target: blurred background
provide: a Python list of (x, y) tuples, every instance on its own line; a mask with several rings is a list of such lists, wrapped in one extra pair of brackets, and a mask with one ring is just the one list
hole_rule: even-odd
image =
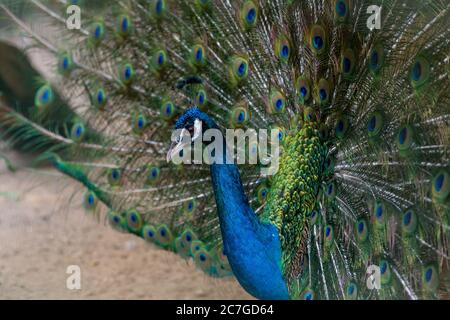
[[(13, 165), (18, 167), (16, 172), (11, 172), (2, 161), (0, 165), (0, 299), (245, 299), (250, 298), (234, 279), (213, 279), (206, 276), (191, 263), (186, 262), (177, 255), (166, 251), (160, 250), (129, 234), (122, 234), (113, 230), (103, 221), (97, 221), (94, 217), (87, 215), (82, 206), (81, 197), (75, 196), (80, 186), (71, 180), (48, 168), (41, 168), (37, 171), (21, 166), (26, 164), (27, 159), (10, 150), (7, 154)], [(81, 269), (81, 290), (70, 291), (66, 287), (66, 281), (69, 276), (66, 272), (68, 265), (78, 265)]]
[[(177, 255), (160, 250), (131, 235), (118, 233), (110, 228), (105, 221), (86, 214), (83, 208), (79, 185), (48, 167), (32, 168), (31, 157), (0, 144), (0, 299), (246, 299), (251, 298), (234, 279), (213, 279), (206, 276), (191, 263), (183, 260)], [(33, 68), (47, 79), (52, 79), (52, 59), (41, 51), (30, 47), (31, 41), (8, 20), (0, 15), (0, 44), (10, 44), (25, 50)], [(0, 87), (10, 80), (13, 85), (20, 85), (24, 80), (12, 81), (12, 73), (17, 70), (5, 57), (8, 53), (4, 50), (0, 54)], [(69, 276), (66, 272), (69, 265), (78, 265), (81, 270), (81, 290), (68, 290), (65, 282)], [(35, 27), (50, 29), (47, 23), (26, 8), (17, 7), (17, 11), (33, 20)]]

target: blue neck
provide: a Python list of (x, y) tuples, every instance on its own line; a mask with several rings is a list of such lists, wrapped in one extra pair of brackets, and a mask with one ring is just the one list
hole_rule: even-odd
[[(244, 289), (254, 296), (260, 299), (289, 299), (288, 289), (283, 277), (281, 265), (281, 244), (277, 230), (274, 225), (260, 222), (257, 216), (250, 206), (242, 185), (239, 171), (237, 166), (233, 164), (226, 164), (226, 154), (227, 150), (225, 140), (223, 138), (223, 164), (212, 164), (210, 169), (220, 223), (224, 246), (224, 250), (234, 274)], [(217, 124), (205, 113), (196, 108), (190, 108), (177, 121), (176, 127), (180, 128), (193, 125), (195, 119), (200, 119), (206, 129), (218, 128)]]
[(236, 277), (244, 289), (257, 298), (270, 300), (275, 299), (289, 299), (288, 290), (281, 271), (281, 244), (277, 230), (274, 225), (261, 223), (249, 204), (244, 192), (237, 165), (213, 164), (211, 168), (211, 175), (217, 206), (225, 252), (228, 258), (231, 267)]

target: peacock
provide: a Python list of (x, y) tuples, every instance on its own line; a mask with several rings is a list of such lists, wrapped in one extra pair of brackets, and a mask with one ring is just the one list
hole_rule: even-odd
[[(170, 251), (190, 261), (210, 277), (234, 277), (247, 292), (259, 299), (440, 299), (449, 297), (450, 172), (449, 167), (450, 125), (450, 3), (445, 0), (129, 0), (104, 1), (30, 0), (1, 0), (0, 13), (8, 28), (16, 28), (30, 43), (26, 50), (40, 50), (52, 56), (53, 81), (35, 73), (26, 89), (34, 98), (19, 102), (2, 87), (3, 97), (0, 101), (0, 133), (3, 140), (34, 153), (36, 163), (48, 162), (62, 173), (78, 181), (83, 191), (79, 198), (89, 215), (101, 217), (120, 232), (130, 233), (159, 248)], [(174, 163), (173, 159), (198, 142), (197, 137), (212, 129), (224, 134), (215, 138), (224, 151), (214, 154), (220, 161), (242, 148), (246, 154), (260, 155), (261, 145), (252, 143), (234, 149), (224, 138), (228, 130), (265, 129), (276, 133), (268, 148), (268, 156), (255, 164), (231, 162)], [(81, 28), (68, 28), (67, 18), (73, 8), (80, 8)], [(268, 173), (268, 160), (274, 161), (278, 145), (278, 169)], [(7, 80), (14, 71), (1, 76)], [(33, 11), (32, 15), (21, 14), (25, 10)]]

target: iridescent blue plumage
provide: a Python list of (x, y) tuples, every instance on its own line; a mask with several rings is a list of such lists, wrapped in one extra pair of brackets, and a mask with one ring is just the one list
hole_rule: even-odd
[[(226, 151), (223, 155), (223, 164), (212, 164), (210, 170), (217, 208), (224, 244), (224, 250), (235, 276), (244, 288), (253, 295), (261, 299), (288, 299), (289, 295), (281, 270), (281, 246), (277, 230), (273, 225), (260, 222), (258, 217), (250, 206), (243, 188), (238, 167), (234, 164), (226, 164)], [(176, 122), (176, 129), (192, 127), (196, 119), (202, 121), (208, 129), (218, 128), (217, 124), (206, 114), (196, 108), (192, 108), (183, 113)], [(223, 140), (224, 149), (227, 150), (225, 140)]]

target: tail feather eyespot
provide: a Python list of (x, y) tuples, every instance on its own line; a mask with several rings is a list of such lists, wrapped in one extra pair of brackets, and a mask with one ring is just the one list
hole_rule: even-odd
[(61, 75), (65, 76), (69, 76), (75, 66), (71, 55), (69, 52), (63, 52), (58, 55), (58, 71)]
[(132, 32), (133, 27), (133, 23), (131, 17), (127, 14), (123, 13), (123, 14), (118, 15), (116, 23), (116, 30), (115, 28), (116, 35), (122, 39), (126, 39)]
[(46, 109), (50, 107), (54, 102), (55, 98), (54, 93), (52, 88), (49, 84), (45, 84), (38, 89), (35, 95), (35, 106), (39, 109)]
[(249, 0), (246, 0), (242, 5), (240, 11), (240, 16), (241, 24), (245, 30), (249, 30), (253, 28), (257, 25), (258, 21), (259, 13), (259, 9), (253, 1)]
[(136, 233), (140, 233), (143, 226), (143, 219), (141, 215), (137, 210), (134, 209), (129, 211), (126, 214), (126, 219), (127, 225), (129, 230)]
[(98, 199), (95, 193), (89, 190), (85, 192), (84, 197), (83, 204), (85, 209), (90, 211), (95, 210), (96, 206), (97, 208)]
[(410, 79), (412, 86), (414, 89), (418, 89), (426, 84), (429, 80), (431, 76), (431, 66), (428, 60), (423, 56), (418, 56), (413, 63), (410, 69)]
[(328, 46), (328, 36), (324, 28), (320, 25), (314, 25), (311, 29), (311, 31), (309, 37), (309, 44), (312, 51), (317, 55), (321, 55), (324, 53)]
[(237, 85), (241, 83), (248, 78), (249, 74), (249, 64), (247, 59), (243, 57), (239, 56), (234, 56), (231, 60), (229, 67), (230, 80), (230, 84), (233, 85)]
[(73, 141), (78, 143), (83, 141), (86, 135), (86, 128), (84, 124), (80, 121), (77, 122), (72, 125), (72, 127), (70, 133), (70, 137)]
[(430, 264), (423, 268), (422, 273), (422, 283), (423, 287), (426, 292), (435, 292), (438, 288), (440, 283), (439, 276), (439, 272), (436, 266), (432, 264)]
[(335, 3), (335, 18), (337, 22), (341, 23), (346, 22), (350, 14), (350, 9), (351, 11), (350, 4), (350, 0), (336, 0)]
[(89, 41), (92, 45), (93, 46), (97, 46), (104, 40), (106, 32), (105, 31), (105, 26), (103, 21), (96, 21), (91, 24), (91, 25), (89, 29)]
[(156, 235), (155, 240), (156, 238), (156, 243), (161, 246), (167, 248), (171, 246), (173, 241), (173, 236), (172, 232), (168, 227), (167, 225), (163, 224), (156, 229)]
[(157, 231), (155, 227), (147, 224), (143, 226), (142, 231), (142, 236), (147, 242), (151, 243), (155, 243), (156, 241), (156, 235)]
[(358, 241), (358, 242), (362, 243), (367, 241), (369, 237), (369, 233), (367, 221), (363, 218), (358, 220), (357, 221), (355, 225), (355, 232), (356, 238)]
[(438, 202), (445, 202), (445, 201), (448, 197), (450, 193), (450, 189), (449, 185), (450, 181), (450, 177), (448, 172), (444, 170), (440, 170), (433, 178), (431, 187), (433, 199)]
[(346, 289), (346, 294), (345, 296), (347, 300), (356, 300), (358, 297), (358, 286), (353, 282), (349, 282)]
[(292, 54), (292, 47), (289, 40), (287, 36), (283, 34), (280, 34), (275, 41), (275, 54), (278, 59), (282, 62), (285, 63), (289, 62), (290, 59)]

